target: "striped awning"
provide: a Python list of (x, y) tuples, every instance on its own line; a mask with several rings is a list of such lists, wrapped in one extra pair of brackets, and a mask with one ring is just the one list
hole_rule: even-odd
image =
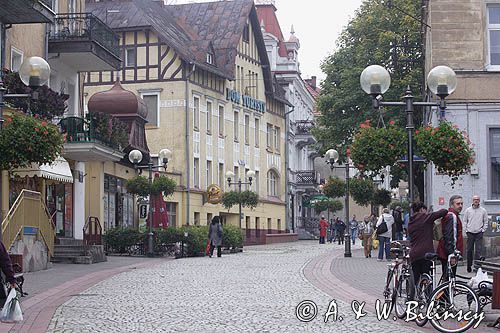
[(36, 163), (32, 163), (30, 167), (24, 168), (15, 169), (13, 172), (17, 175), (23, 177), (27, 176), (31, 177), (36, 176), (48, 179), (56, 180), (62, 182), (73, 183), (73, 176), (69, 165), (67, 161), (61, 156), (60, 156), (50, 164), (45, 164), (39, 165)]

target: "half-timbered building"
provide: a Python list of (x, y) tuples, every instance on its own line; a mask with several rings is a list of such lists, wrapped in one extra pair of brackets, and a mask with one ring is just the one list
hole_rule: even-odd
[[(284, 92), (272, 77), (262, 34), (253, 1), (245, 0), (177, 5), (167, 5), (160, 1), (131, 0), (127, 1), (100, 1), (88, 2), (87, 9), (100, 18), (119, 34), (122, 66), (118, 71), (87, 72), (85, 82), (85, 91), (87, 99), (97, 92), (109, 89), (118, 79), (126, 89), (137, 92), (146, 102), (148, 109), (146, 129), (147, 142), (154, 160), (154, 153), (166, 147), (173, 152), (173, 159), (169, 161), (167, 173), (177, 181), (178, 189), (173, 196), (167, 199), (171, 222), (176, 226), (207, 224), (214, 215), (221, 215), (226, 224), (241, 225), (246, 231), (246, 243), (264, 242), (267, 234), (285, 233), (285, 228), (285, 116), (288, 106)], [(258, 193), (260, 201), (255, 210), (244, 209), (240, 221), (237, 205), (228, 211), (219, 204), (211, 204), (206, 201), (207, 187), (214, 183), (226, 191), (239, 189), (229, 185), (225, 176), (227, 170), (237, 174), (233, 181), (244, 180), (249, 169), (256, 172), (250, 188)], [(243, 185), (241, 190), (250, 189), (249, 185)]]

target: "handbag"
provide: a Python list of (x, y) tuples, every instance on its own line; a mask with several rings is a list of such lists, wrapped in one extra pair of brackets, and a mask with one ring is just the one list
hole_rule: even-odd
[(210, 251), (210, 247), (211, 243), (209, 239), (207, 242), (206, 249), (205, 251), (206, 255), (209, 255)]
[(388, 227), (386, 221), (385, 223), (385, 218), (382, 223), (376, 228), (376, 234), (379, 235), (384, 233), (388, 231)]

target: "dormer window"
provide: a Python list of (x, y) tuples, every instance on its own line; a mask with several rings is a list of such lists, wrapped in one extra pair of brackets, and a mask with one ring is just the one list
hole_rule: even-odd
[(244, 42), (249, 42), (250, 35), (249, 32), (249, 24), (247, 24), (249, 23), (245, 24), (243, 31), (243, 35), (242, 38)]
[(213, 53), (209, 52), (207, 52), (206, 55), (206, 62), (209, 64), (213, 65), (214, 63), (214, 57)]

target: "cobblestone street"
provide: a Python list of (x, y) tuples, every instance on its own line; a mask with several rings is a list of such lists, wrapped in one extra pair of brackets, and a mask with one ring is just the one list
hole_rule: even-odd
[[(392, 332), (414, 332), (417, 327), (412, 324), (401, 325), (401, 321), (377, 321), (372, 309), (365, 309), (370, 314), (356, 321), (349, 305), (334, 293), (324, 292), (316, 280), (309, 281), (310, 268), (314, 261), (325, 256), (339, 256), (344, 253), (342, 245), (320, 245), (315, 242), (299, 242), (285, 244), (247, 247), (243, 253), (224, 256), (220, 258), (198, 258), (170, 261), (151, 267), (122, 273), (104, 281), (75, 296), (58, 308), (49, 326), (49, 332), (371, 332), (375, 331)], [(317, 317), (310, 322), (300, 322), (295, 315), (296, 306), (303, 300), (313, 301), (318, 307)], [(336, 297), (339, 311), (344, 320), (323, 322), (329, 303)], [(335, 282), (321, 281), (327, 285)], [(359, 244), (353, 250), (358, 253)], [(333, 289), (342, 289), (342, 284)]]

